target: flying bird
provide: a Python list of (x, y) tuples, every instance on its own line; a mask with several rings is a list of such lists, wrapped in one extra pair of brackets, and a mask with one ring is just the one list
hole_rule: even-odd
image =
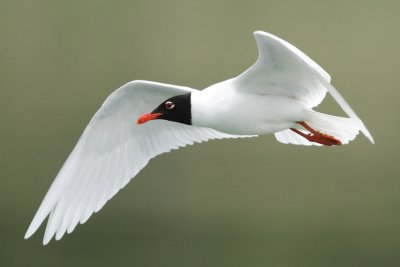
[[(29, 238), (49, 215), (43, 243), (47, 244), (54, 236), (57, 241), (66, 233), (71, 233), (78, 223), (84, 224), (93, 213), (97, 212), (147, 164), (151, 158), (174, 149), (213, 139), (253, 137), (273, 133), (278, 141), (285, 144), (327, 146), (334, 146), (346, 144), (353, 140), (360, 131), (374, 144), (374, 140), (364, 124), (330, 82), (331, 76), (309, 57), (289, 43), (269, 33), (258, 31), (253, 33), (258, 47), (259, 57), (252, 66), (237, 77), (212, 85), (201, 91), (181, 86), (138, 80), (129, 82), (112, 93), (105, 101), (90, 121), (73, 150), (59, 172), (43, 200), (26, 233), (25, 238)], [(312, 109), (321, 103), (328, 91), (349, 117), (338, 117), (317, 112)]]

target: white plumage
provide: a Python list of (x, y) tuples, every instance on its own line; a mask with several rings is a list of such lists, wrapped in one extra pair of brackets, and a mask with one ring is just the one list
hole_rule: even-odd
[(27, 238), (34, 233), (46, 217), (50, 214), (43, 243), (47, 244), (56, 233), (56, 240), (61, 238), (66, 231), (72, 232), (77, 224), (86, 222), (92, 213), (100, 210), (105, 203), (123, 187), (155, 156), (184, 146), (213, 139), (236, 137), (210, 129), (192, 126), (165, 121), (155, 121), (139, 126), (135, 124), (136, 119), (143, 113), (153, 108), (158, 103), (171, 96), (194, 91), (189, 88), (145, 81), (133, 81), (123, 86), (110, 95), (89, 123), (74, 149), (63, 166), (50, 188), (32, 222), (25, 236)]
[[(304, 121), (317, 130), (335, 137), (345, 144), (354, 139), (360, 130), (373, 143), (372, 137), (363, 123), (331, 84), (329, 74), (307, 56), (289, 43), (273, 35), (259, 31), (254, 33), (258, 45), (259, 57), (254, 65), (236, 78), (219, 83), (200, 91), (185, 87), (145, 81), (133, 81), (121, 87), (110, 95), (88, 124), (77, 144), (58, 174), (41, 204), (24, 238), (28, 238), (35, 232), (48, 215), (49, 217), (43, 242), (46, 245), (54, 235), (59, 239), (67, 232), (72, 232), (78, 223), (84, 223), (95, 212), (99, 211), (103, 205), (133, 178), (153, 157), (177, 148), (212, 139), (247, 137), (274, 132), (278, 142), (305, 145), (320, 145), (301, 136), (288, 128), (295, 128), (308, 135), (308, 131), (295, 122)], [(135, 125), (135, 121), (140, 115), (153, 109), (160, 103), (168, 98), (191, 92), (192, 125), (188, 125), (164, 120), (155, 120), (142, 125)], [(310, 109), (320, 104), (327, 92), (330, 93), (350, 118), (342, 118), (315, 112)]]

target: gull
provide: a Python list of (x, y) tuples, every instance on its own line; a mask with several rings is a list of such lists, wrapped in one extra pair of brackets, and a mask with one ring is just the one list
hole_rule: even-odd
[[(98, 212), (103, 206), (110, 199), (146, 166), (149, 160), (160, 154), (189, 145), (214, 139), (254, 137), (273, 133), (278, 141), (285, 144), (325, 146), (337, 146), (347, 144), (361, 132), (374, 144), (374, 140), (364, 124), (330, 82), (331, 78), (329, 74), (310, 58), (291, 44), (269, 33), (257, 31), (254, 34), (258, 49), (258, 58), (252, 66), (237, 77), (212, 85), (201, 91), (186, 87), (147, 81), (136, 80), (123, 85), (109, 96), (92, 118), (49, 189), (26, 233), (25, 238), (29, 238), (49, 216), (42, 244), (47, 244), (54, 236), (57, 241), (66, 233), (71, 233), (79, 223), (84, 224), (94, 212)], [(334, 116), (317, 112), (312, 109), (321, 103), (328, 91), (346, 114), (347, 118)]]

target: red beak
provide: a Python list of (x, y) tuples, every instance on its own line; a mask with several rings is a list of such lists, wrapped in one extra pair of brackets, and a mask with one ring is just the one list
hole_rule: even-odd
[(161, 113), (148, 113), (141, 115), (138, 119), (136, 123), (138, 125), (148, 122), (148, 121), (153, 120), (160, 116), (161, 115), (163, 114)]

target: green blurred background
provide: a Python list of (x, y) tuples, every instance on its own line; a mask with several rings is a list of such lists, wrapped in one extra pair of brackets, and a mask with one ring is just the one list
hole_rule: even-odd
[[(0, 169), (0, 266), (400, 266), (400, 211), (399, 112), (399, 81), (400, 1), (58, 1), (1, 1), (0, 5)], [(313, 58), (332, 75), (334, 84), (363, 119), (375, 138), (377, 145), (371, 145), (363, 135), (347, 146), (331, 148), (303, 147), (279, 144), (271, 134), (256, 139), (214, 141), (159, 156), (97, 214), (60, 241), (42, 247), (43, 227), (28, 241), (23, 236), (50, 184), (89, 120), (105, 98), (115, 89), (129, 80), (144, 79), (199, 88), (236, 76), (255, 61), (257, 53), (252, 34), (253, 30), (265, 30), (288, 40)], [(319, 110), (335, 114), (343, 114), (330, 98)]]

